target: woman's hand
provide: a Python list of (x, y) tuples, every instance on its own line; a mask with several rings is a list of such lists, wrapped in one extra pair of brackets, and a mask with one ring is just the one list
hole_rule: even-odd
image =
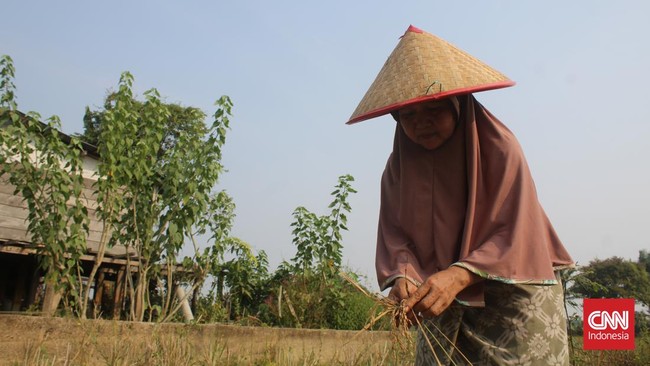
[(398, 304), (403, 300), (408, 298), (417, 290), (417, 286), (410, 281), (405, 278), (401, 277), (395, 280), (393, 285), (388, 295), (388, 298), (394, 301)]
[(481, 280), (480, 277), (461, 267), (456, 266), (452, 266), (429, 277), (425, 281), (420, 287), (407, 298), (403, 305), (411, 321), (415, 320), (413, 316), (417, 314), (423, 317), (432, 317), (440, 315), (453, 301), (458, 293), (467, 287)]
[[(400, 304), (411, 296), (416, 291), (418, 287), (406, 278), (401, 277), (396, 279), (388, 295), (388, 299), (395, 301), (396, 304)], [(413, 324), (415, 320), (411, 312), (410, 317), (407, 312), (407, 316), (410, 324)], [(399, 327), (401, 320), (397, 316), (394, 320)]]

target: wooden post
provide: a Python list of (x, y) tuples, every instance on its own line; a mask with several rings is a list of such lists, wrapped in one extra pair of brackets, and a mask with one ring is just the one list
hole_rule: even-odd
[(21, 311), (22, 306), (24, 302), (25, 298), (26, 290), (25, 292), (26, 284), (26, 271), (24, 267), (20, 267), (20, 269), (16, 271), (15, 275), (14, 290), (14, 294), (12, 302), (12, 306), (11, 311)]
[(38, 265), (33, 265), (29, 268), (32, 269), (32, 274), (26, 304), (27, 308), (30, 308), (37, 300), (38, 288), (40, 280), (41, 275), (41, 271), (38, 267)]
[(97, 319), (101, 311), (102, 300), (104, 291), (105, 269), (100, 269), (98, 276), (95, 282), (95, 291), (93, 301), (93, 318)]
[(118, 271), (114, 289), (113, 317), (114, 320), (119, 320), (120, 318), (121, 310), (123, 302), (124, 294), (124, 286), (125, 282), (126, 266), (121, 266)]
[(181, 303), (181, 308), (183, 316), (186, 322), (190, 322), (194, 319), (186, 294), (182, 286), (176, 286), (176, 295), (178, 299)]
[(9, 302), (6, 298), (6, 289), (8, 281), (6, 279), (8, 276), (8, 271), (6, 271), (4, 267), (7, 267), (3, 265), (3, 266), (0, 267), (0, 311), (8, 311), (9, 309)]

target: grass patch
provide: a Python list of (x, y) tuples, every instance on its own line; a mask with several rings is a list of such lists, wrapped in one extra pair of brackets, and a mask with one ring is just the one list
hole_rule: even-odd
[(583, 350), (583, 337), (579, 336), (572, 337), (574, 348), (572, 358), (572, 364), (576, 366), (604, 366), (615, 365), (619, 366), (632, 365), (650, 365), (650, 333), (645, 333), (635, 338), (635, 350)]
[[(380, 349), (344, 354), (336, 354), (330, 357), (323, 358), (317, 350), (296, 350), (275, 345), (270, 345), (260, 354), (248, 354), (230, 349), (226, 343), (220, 340), (213, 341), (206, 347), (199, 347), (188, 339), (176, 334), (164, 336), (158, 336), (144, 342), (115, 337), (108, 345), (92, 344), (87, 345), (82, 349), (81, 345), (69, 343), (65, 347), (66, 351), (62, 354), (54, 350), (50, 350), (45, 344), (29, 341), (25, 343), (23, 359), (9, 364), (17, 366), (96, 365), (124, 366), (129, 365), (184, 365), (239, 366), (247, 365), (262, 366), (317, 366), (334, 365), (349, 366), (382, 365), (391, 366), (412, 365), (414, 361), (413, 355), (404, 354), (387, 345)], [(83, 356), (79, 356), (83, 350)]]

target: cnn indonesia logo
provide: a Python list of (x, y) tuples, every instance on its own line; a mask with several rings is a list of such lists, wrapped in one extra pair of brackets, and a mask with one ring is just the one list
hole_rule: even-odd
[(634, 341), (634, 311), (635, 303), (634, 299), (584, 299), (583, 308), (583, 341), (585, 350), (633, 350), (635, 346)]

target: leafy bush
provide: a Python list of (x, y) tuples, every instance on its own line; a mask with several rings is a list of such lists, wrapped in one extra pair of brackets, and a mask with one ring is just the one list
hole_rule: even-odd
[[(333, 303), (328, 314), (328, 322), (331, 328), (345, 330), (356, 330), (363, 329), (379, 310), (377, 303), (373, 300), (345, 281), (341, 284), (341, 288), (336, 293), (340, 295), (335, 303)], [(384, 317), (381, 322), (373, 325), (371, 329), (390, 329), (387, 323), (388, 319)]]
[(350, 194), (355, 192), (350, 183), (355, 179), (349, 175), (342, 175), (338, 180), (335, 190), (331, 193), (333, 200), (328, 207), (332, 211), (328, 214), (319, 216), (300, 206), (294, 211), (293, 234), (293, 241), (297, 251), (290, 263), (284, 261), (270, 279), (263, 317), (264, 321), (274, 325), (290, 327), (345, 329), (362, 329), (371, 317), (374, 301), (368, 298), (340, 277), (342, 253), (342, 232), (347, 230), (347, 213), (351, 212), (351, 207), (347, 201)]
[(226, 322), (229, 318), (227, 309), (223, 308), (222, 302), (217, 299), (212, 291), (204, 296), (199, 296), (195, 301), (195, 319), (201, 323), (213, 323)]
[[(301, 276), (290, 275), (278, 284), (276, 290), (269, 295), (263, 309), (264, 313), (259, 312), (259, 319), (265, 323), (276, 326), (303, 328), (352, 330), (358, 330), (363, 329), (378, 309), (374, 300), (369, 298), (342, 278), (337, 276), (324, 280), (321, 274), (312, 274)], [(378, 329), (386, 324), (376, 324), (372, 329)]]

